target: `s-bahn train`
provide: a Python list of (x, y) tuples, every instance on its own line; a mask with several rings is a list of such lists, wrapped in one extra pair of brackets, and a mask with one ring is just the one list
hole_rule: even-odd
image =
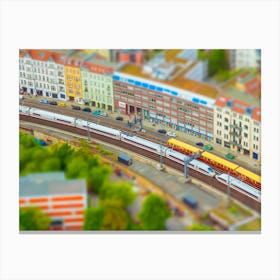
[[(103, 135), (110, 138), (116, 139), (134, 146), (162, 156), (180, 164), (184, 165), (186, 160), (189, 160), (190, 158), (189, 154), (195, 153), (196, 147), (192, 147), (192, 152), (186, 154), (184, 148), (177, 148), (180, 146), (171, 145), (170, 139), (168, 142), (168, 147), (161, 145), (140, 137), (111, 128), (81, 119), (76, 118), (43, 110), (24, 106), (19, 106), (20, 114), (29, 115), (36, 118), (48, 120), (59, 123), (84, 129), (88, 129), (94, 133), (98, 134)], [(211, 177), (215, 177), (219, 181), (223, 183), (219, 178), (213, 168), (200, 158), (200, 160), (196, 159), (191, 160), (188, 164), (188, 167), (199, 172)], [(248, 186), (246, 191), (251, 197), (254, 196), (255, 198), (255, 192), (254, 188), (246, 184), (244, 184)], [(243, 183), (243, 182), (235, 178), (234, 184), (236, 188), (243, 189), (238, 186), (238, 182)], [(186, 145), (188, 145), (175, 139), (171, 139)]]
[(187, 155), (196, 154), (200, 154), (198, 159), (206, 163), (234, 176), (239, 178), (249, 184), (261, 190), (261, 177), (258, 175), (236, 164), (201, 149), (185, 143), (174, 138), (170, 138), (167, 142), (167, 146), (182, 153)]

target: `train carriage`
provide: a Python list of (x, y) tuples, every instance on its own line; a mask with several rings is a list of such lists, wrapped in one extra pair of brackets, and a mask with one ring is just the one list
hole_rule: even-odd
[(239, 167), (238, 166), (237, 164), (233, 163), (215, 155), (208, 152), (203, 152), (200, 158), (203, 161), (209, 164), (225, 171), (230, 173), (231, 174), (236, 175), (235, 169)]
[(199, 154), (197, 153), (202, 152), (204, 151), (200, 149), (191, 145), (185, 143), (181, 141), (177, 140), (173, 138), (171, 138), (167, 141), (167, 145), (168, 147), (183, 153), (188, 155), (195, 154)]
[(241, 177), (242, 179), (243, 180), (259, 189), (261, 189), (261, 176), (258, 175), (244, 168), (240, 167), (238, 167), (235, 171), (238, 177)]

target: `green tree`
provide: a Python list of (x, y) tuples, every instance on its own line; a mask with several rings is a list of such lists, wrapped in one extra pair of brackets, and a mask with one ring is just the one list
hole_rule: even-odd
[(211, 226), (198, 224), (193, 224), (190, 228), (189, 226), (189, 230), (192, 231), (206, 231), (215, 230), (215, 228)]
[(140, 211), (139, 216), (141, 223), (141, 225), (144, 230), (162, 230), (166, 229), (165, 223), (167, 218), (171, 216), (171, 211), (168, 209), (167, 204), (159, 195), (155, 194), (150, 194), (145, 200), (143, 203), (141, 213)]
[(124, 207), (126, 207), (131, 204), (132, 204), (136, 197), (136, 195), (132, 188), (132, 184), (128, 182), (122, 181), (118, 182), (105, 182), (102, 187), (99, 193), (101, 199), (112, 199), (121, 201)]
[(61, 163), (60, 158), (56, 157), (51, 157), (53, 158), (48, 158), (44, 160), (41, 164), (41, 168), (40, 168), (42, 172), (58, 171), (61, 170)]
[(61, 145), (56, 144), (52, 146), (51, 145), (51, 149), (54, 155), (55, 156), (59, 158), (61, 162), (61, 166), (62, 170), (65, 170), (66, 166), (67, 163), (69, 159), (70, 159), (74, 152), (74, 150), (69, 144), (65, 143)]
[(51, 222), (51, 220), (49, 216), (36, 207), (28, 207), (26, 208), (20, 208), (20, 230), (48, 230), (50, 226)]
[(98, 207), (96, 208), (88, 208), (85, 213), (85, 219), (83, 228), (86, 230), (100, 230), (102, 227), (104, 216), (104, 211), (103, 207)]
[(85, 216), (84, 229), (87, 230), (126, 230), (130, 224), (130, 218), (128, 214), (124, 208), (121, 202), (117, 200), (104, 200), (95, 208), (90, 208), (86, 210)]
[(128, 228), (129, 222), (129, 216), (127, 212), (123, 207), (122, 203), (120, 201), (116, 200), (105, 200), (107, 201), (102, 201), (102, 206), (104, 210), (104, 215), (102, 227), (101, 229), (104, 230), (125, 230)]
[(209, 56), (209, 75), (212, 76), (213, 76), (227, 70), (228, 68), (227, 63), (226, 50), (216, 49), (218, 50), (212, 50), (211, 54)]
[(104, 165), (103, 166), (93, 167), (92, 167), (88, 173), (87, 178), (87, 183), (88, 189), (98, 194), (101, 189), (104, 182), (107, 181), (112, 170), (110, 167), (111, 166)]
[(71, 179), (76, 178), (86, 178), (88, 171), (88, 165), (86, 161), (81, 157), (78, 157), (72, 156), (67, 163), (65, 173), (67, 178)]

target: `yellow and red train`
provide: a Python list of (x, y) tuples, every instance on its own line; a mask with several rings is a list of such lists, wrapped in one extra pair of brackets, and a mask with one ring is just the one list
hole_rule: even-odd
[(167, 142), (167, 146), (182, 153), (189, 155), (194, 154), (200, 153), (199, 159), (209, 164), (227, 172), (238, 178), (259, 189), (261, 189), (261, 176), (258, 175), (236, 164), (222, 158), (213, 154), (191, 145), (185, 143), (174, 138), (170, 138)]

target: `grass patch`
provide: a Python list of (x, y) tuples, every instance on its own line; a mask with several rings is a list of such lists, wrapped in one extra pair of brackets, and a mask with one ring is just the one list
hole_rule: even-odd
[(246, 231), (253, 231), (253, 230), (257, 231), (261, 230), (261, 218), (257, 218), (257, 219), (239, 227), (238, 229), (237, 227), (237, 230)]

